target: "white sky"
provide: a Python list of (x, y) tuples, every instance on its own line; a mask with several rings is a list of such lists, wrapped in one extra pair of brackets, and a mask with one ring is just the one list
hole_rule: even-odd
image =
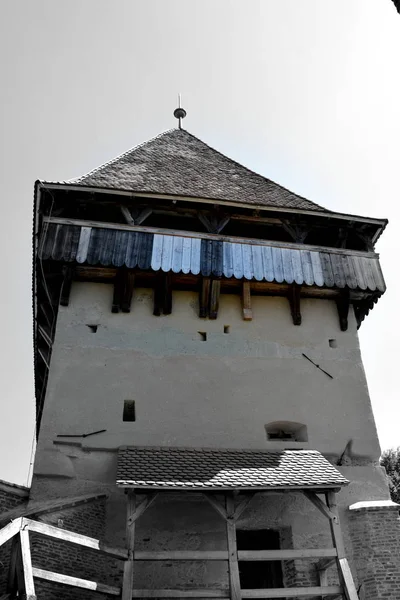
[(1, 0), (0, 5), (0, 59), (1, 63), (0, 114), (0, 211), (2, 355), (0, 410), (0, 479), (26, 484), (33, 430), (34, 416), (31, 297), (31, 236), (34, 179), (58, 180), (77, 176), (177, 123), (172, 116), (179, 90), (188, 114), (184, 127), (215, 148), (294, 191), (333, 210), (391, 219), (390, 224), (378, 245), (389, 290), (364, 323), (360, 333), (364, 361), (382, 448), (400, 445), (398, 388), (398, 299), (400, 295), (400, 275), (398, 271), (400, 127), (400, 19), (391, 0), (170, 0), (69, 0), (63, 3), (52, 0)]

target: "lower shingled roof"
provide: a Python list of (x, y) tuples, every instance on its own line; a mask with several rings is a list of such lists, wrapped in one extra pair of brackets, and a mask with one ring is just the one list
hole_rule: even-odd
[(170, 447), (123, 447), (119, 449), (117, 476), (117, 485), (146, 489), (292, 489), (340, 487), (349, 483), (317, 450), (286, 450), (280, 451), (216, 449)]

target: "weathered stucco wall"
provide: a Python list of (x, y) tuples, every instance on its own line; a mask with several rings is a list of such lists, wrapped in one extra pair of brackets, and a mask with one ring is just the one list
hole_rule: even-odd
[[(172, 316), (154, 317), (151, 290), (135, 290), (131, 314), (111, 314), (112, 286), (103, 284), (74, 283), (68, 308), (60, 308), (45, 406), (34, 471), (32, 498), (37, 499), (106, 490), (111, 494), (107, 503), (105, 536), (108, 543), (125, 544), (125, 496), (115, 485), (117, 447), (121, 445), (164, 445), (269, 449), (279, 447), (279, 442), (267, 442), (264, 425), (274, 421), (294, 421), (307, 425), (308, 447), (318, 449), (334, 460), (342, 454), (349, 439), (354, 440), (350, 456), (344, 456), (341, 471), (352, 483), (339, 494), (340, 510), (348, 556), (352, 563), (353, 549), (347, 506), (358, 501), (388, 499), (385, 476), (376, 463), (379, 449), (360, 353), (354, 315), (350, 314), (348, 332), (340, 331), (335, 303), (327, 300), (302, 300), (302, 326), (293, 326), (286, 298), (253, 297), (253, 322), (244, 322), (239, 297), (222, 295), (217, 321), (199, 320), (197, 294), (174, 291)], [(223, 549), (227, 546), (223, 521), (201, 497), (161, 496), (137, 523), (136, 541), (138, 549)], [(274, 529), (281, 533), (281, 547), (321, 547), (331, 545), (328, 523), (301, 494), (257, 495), (237, 525), (240, 529)], [(139, 563), (135, 572), (136, 588), (182, 586), (227, 586), (227, 565), (222, 562), (186, 563)], [(316, 574), (309, 560), (284, 563), (285, 585), (316, 583)], [(136, 401), (136, 422), (122, 422), (123, 402), (128, 398)], [(107, 432), (84, 438), (57, 438), (58, 434), (83, 434), (103, 429)], [(303, 352), (333, 376), (332, 380), (301, 356)], [(99, 326), (94, 334), (88, 326)], [(205, 342), (199, 332), (208, 333)], [(336, 339), (336, 349), (328, 343)]]
[[(269, 448), (274, 444), (267, 441), (264, 426), (268, 422), (286, 420), (304, 423), (308, 427), (309, 446), (332, 456), (341, 454), (350, 438), (354, 440), (352, 451), (358, 462), (371, 462), (379, 456), (379, 447), (361, 360), (354, 316), (351, 312), (348, 332), (340, 332), (335, 302), (316, 299), (302, 300), (302, 326), (293, 326), (286, 298), (253, 297), (253, 322), (243, 322), (239, 296), (222, 295), (218, 320), (214, 321), (198, 319), (198, 295), (188, 292), (173, 292), (173, 315), (158, 317), (152, 315), (152, 290), (136, 289), (130, 314), (111, 314), (112, 286), (104, 284), (74, 283), (68, 308), (60, 308), (47, 393), (34, 473), (74, 476), (78, 469), (85, 479), (85, 467), (76, 465), (79, 461), (61, 455), (58, 434), (81, 434), (103, 429), (108, 431), (82, 440), (87, 448), (116, 448), (121, 445), (168, 445), (237, 448)], [(132, 398), (136, 404), (136, 422), (122, 422), (123, 401)], [(91, 464), (87, 463), (94, 479), (102, 480), (106, 477), (105, 466)], [(331, 380), (303, 357), (303, 352), (333, 375)], [(99, 325), (94, 334), (87, 325)], [(336, 349), (329, 346), (331, 339), (336, 340)], [(204, 342), (198, 331), (208, 333)], [(224, 333), (224, 325), (229, 326), (229, 333)]]

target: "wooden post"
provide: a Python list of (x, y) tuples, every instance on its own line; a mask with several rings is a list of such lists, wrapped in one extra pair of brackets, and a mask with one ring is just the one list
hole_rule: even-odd
[(209, 318), (214, 320), (217, 319), (219, 307), (220, 288), (220, 284), (221, 284), (220, 280), (212, 280), (211, 285), (210, 301), (209, 312)]
[(242, 289), (242, 300), (243, 318), (246, 322), (252, 320), (252, 315), (251, 294), (250, 281), (244, 281)]
[(230, 600), (241, 600), (241, 593), (239, 571), (237, 547), (236, 535), (235, 512), (235, 505), (233, 493), (228, 493), (226, 496), (226, 508), (227, 518), (226, 522), (227, 534), (228, 560), (230, 589)]
[(294, 325), (301, 325), (302, 319), (300, 305), (300, 294), (301, 286), (295, 283), (289, 286), (288, 295), (289, 302), (291, 311), (292, 320)]
[(199, 298), (199, 318), (206, 318), (208, 315), (209, 306), (210, 286), (210, 277), (202, 277), (201, 288)]
[(134, 548), (135, 525), (136, 497), (134, 491), (129, 491), (127, 495), (127, 512), (126, 535), (126, 544), (128, 551), (128, 559), (125, 561), (124, 566), (122, 593), (121, 600), (132, 600), (133, 582), (134, 554), (133, 556)]
[(348, 563), (345, 553), (345, 547), (340, 524), (335, 492), (331, 491), (326, 494), (326, 499), (328, 507), (333, 516), (329, 519), (333, 543), (337, 551), (337, 562), (338, 572), (346, 599), (347, 600), (359, 600), (357, 592)]
[(71, 266), (63, 266), (63, 279), (60, 297), (60, 306), (68, 306), (73, 277), (74, 275), (74, 268)]
[(123, 269), (122, 280), (121, 306), (122, 312), (129, 313), (131, 308), (131, 304), (133, 292), (135, 276), (133, 270), (129, 269)]
[(23, 571), (25, 598), (27, 600), (36, 600), (36, 596), (35, 592), (33, 576), (32, 567), (29, 538), (29, 531), (25, 530), (21, 530), (20, 533), (21, 550)]

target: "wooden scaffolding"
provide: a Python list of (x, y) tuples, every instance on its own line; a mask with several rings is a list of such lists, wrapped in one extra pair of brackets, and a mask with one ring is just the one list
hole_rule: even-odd
[[(0, 599), (23, 597), (29, 600), (36, 600), (34, 578), (94, 591), (128, 600), (135, 598), (182, 598), (238, 600), (249, 598), (341, 598), (345, 600), (359, 600), (346, 556), (337, 507), (335, 491), (305, 490), (301, 491), (324, 516), (329, 522), (333, 545), (329, 548), (262, 550), (238, 550), (236, 540), (236, 523), (246, 509), (256, 492), (236, 495), (232, 492), (223, 491), (216, 494), (205, 492), (203, 496), (225, 522), (227, 545), (227, 550), (209, 551), (164, 551), (160, 552), (135, 550), (135, 528), (136, 522), (161, 492), (140, 491), (141, 501), (137, 503), (137, 496), (134, 489), (128, 489), (127, 498), (126, 548), (109, 547), (96, 539), (22, 517), (13, 521), (0, 531), (0, 546), (13, 538), (13, 543), (10, 562), (7, 594)], [(29, 537), (29, 532), (34, 532), (83, 547), (124, 561), (122, 588), (115, 587), (88, 580), (36, 568), (32, 564)], [(134, 589), (134, 573), (136, 561), (228, 561), (229, 589)], [(258, 589), (241, 589), (239, 574), (239, 561), (282, 561), (320, 558), (317, 567), (320, 583), (319, 587), (301, 587)], [(328, 585), (327, 570), (334, 563), (337, 568), (340, 585)]]

